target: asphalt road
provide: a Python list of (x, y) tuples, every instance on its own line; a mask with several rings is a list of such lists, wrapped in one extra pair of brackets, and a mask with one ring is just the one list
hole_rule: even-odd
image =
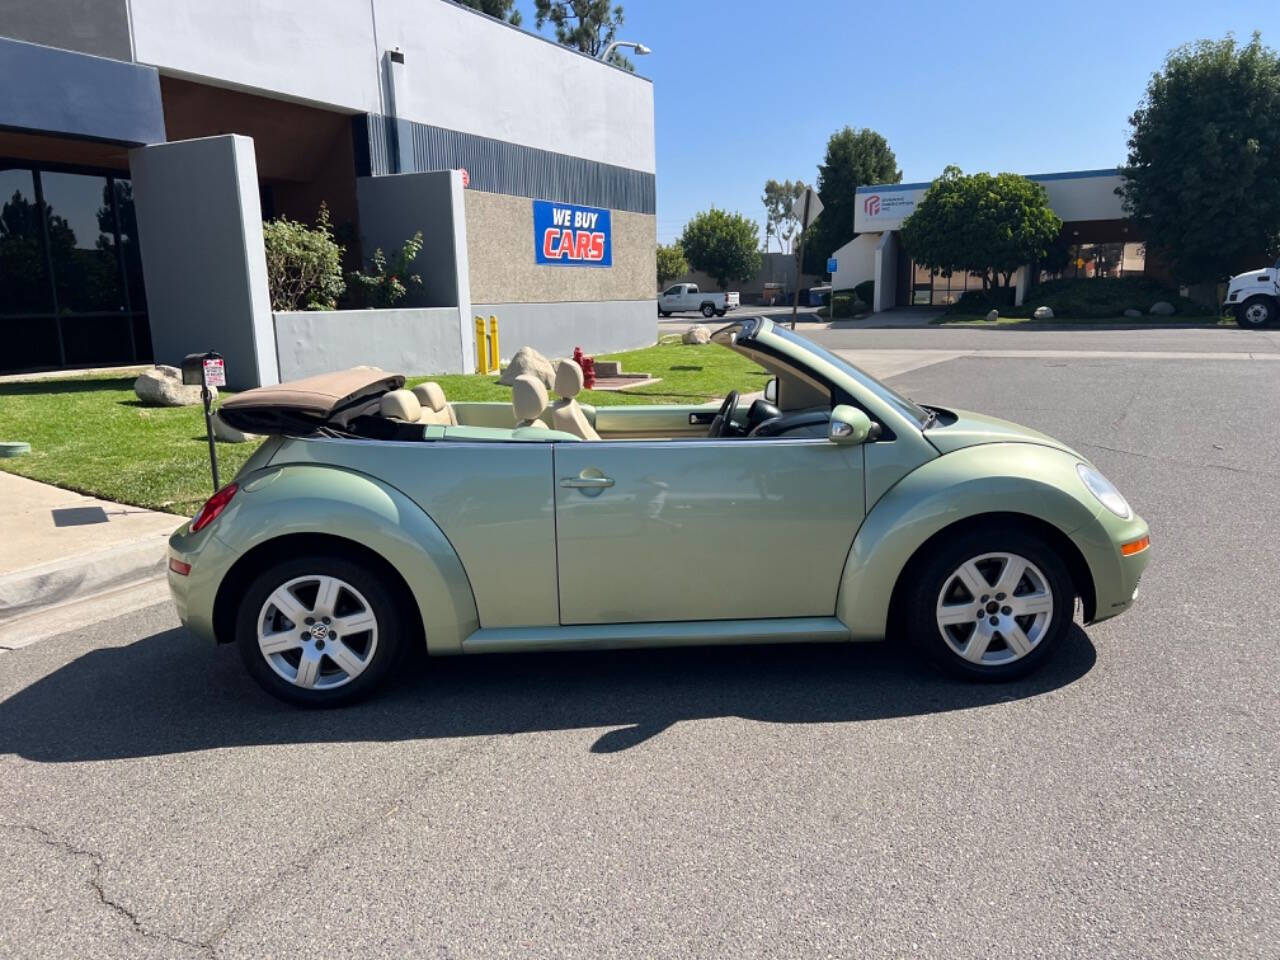
[(483, 658), (417, 664), (379, 698), (353, 709), (315, 713), (285, 708), (257, 691), (232, 650), (205, 648), (161, 605), (0, 655), (0, 950), (2, 957), (1049, 957), (1274, 958), (1280, 938), (1280, 680), (1280, 426), (1280, 366), (1262, 361), (1026, 358), (964, 357), (910, 371), (892, 382), (914, 397), (1002, 414), (1061, 437), (1098, 463), (1152, 524), (1156, 554), (1133, 612), (1094, 628), (1079, 629), (1042, 674), (1013, 686), (971, 687), (940, 678), (886, 645), (760, 648)]

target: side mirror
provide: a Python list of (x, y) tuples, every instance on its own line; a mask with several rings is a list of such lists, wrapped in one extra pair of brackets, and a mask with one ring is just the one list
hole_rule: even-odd
[(831, 442), (842, 445), (860, 445), (878, 436), (879, 426), (873, 423), (864, 411), (853, 406), (840, 404), (832, 410), (829, 426), (828, 438)]
[(765, 400), (772, 404), (777, 404), (778, 390), (778, 381), (775, 376), (766, 383), (763, 394)]

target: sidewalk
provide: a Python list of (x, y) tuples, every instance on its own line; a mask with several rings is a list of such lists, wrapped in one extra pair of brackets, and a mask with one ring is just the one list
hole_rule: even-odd
[(164, 576), (166, 538), (183, 521), (180, 517), (85, 496), (0, 471), (0, 647), (22, 646), (22, 621), (47, 608)]

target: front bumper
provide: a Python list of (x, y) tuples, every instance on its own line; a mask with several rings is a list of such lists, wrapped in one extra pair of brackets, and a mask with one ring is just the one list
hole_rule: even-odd
[(212, 532), (216, 522), (195, 534), (190, 533), (190, 523), (185, 523), (170, 537), (168, 553), (170, 560), (175, 559), (190, 566), (189, 572), (185, 575), (178, 573), (170, 566), (167, 574), (169, 587), (180, 621), (197, 635), (211, 642), (217, 642), (214, 624), (214, 606), (219, 586), (238, 555), (218, 539)]
[(1130, 544), (1150, 535), (1148, 524), (1137, 515), (1125, 521), (1101, 507), (1089, 529), (1077, 531), (1074, 538), (1081, 549), (1093, 575), (1095, 600), (1095, 608), (1090, 623), (1098, 623), (1125, 612), (1137, 600), (1140, 578), (1152, 559), (1150, 545), (1140, 551), (1126, 556), (1121, 549), (1126, 544)]

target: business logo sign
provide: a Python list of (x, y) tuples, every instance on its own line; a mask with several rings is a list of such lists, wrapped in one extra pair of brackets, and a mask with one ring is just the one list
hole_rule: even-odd
[(879, 195), (871, 195), (865, 199), (863, 204), (865, 213), (869, 216), (878, 216), (881, 209), (881, 199)]
[(612, 266), (611, 219), (610, 210), (562, 203), (533, 200), (535, 263), (542, 265), (608, 267)]
[(862, 203), (855, 209), (855, 219), (854, 228), (856, 232), (896, 229), (900, 226), (902, 221), (913, 213), (925, 191), (924, 187), (910, 187), (905, 189), (882, 189), (873, 193), (859, 194)]

